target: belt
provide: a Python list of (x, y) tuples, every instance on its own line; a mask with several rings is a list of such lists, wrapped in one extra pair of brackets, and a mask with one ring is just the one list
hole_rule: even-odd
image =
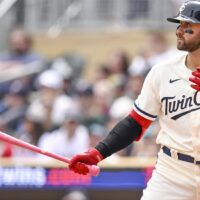
[[(178, 160), (184, 161), (192, 163), (199, 165), (200, 165), (200, 161), (197, 161), (192, 157), (188, 155), (177, 152), (176, 155)], [(171, 157), (173, 157), (171, 149), (166, 146), (163, 146), (162, 148), (164, 153)]]

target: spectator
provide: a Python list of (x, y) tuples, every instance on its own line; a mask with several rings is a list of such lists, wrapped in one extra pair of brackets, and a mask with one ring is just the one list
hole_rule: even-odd
[(65, 94), (64, 95), (63, 86), (63, 77), (56, 71), (51, 69), (45, 71), (39, 75), (36, 83), (38, 88), (38, 90), (33, 96), (32, 94), (31, 105), (33, 105), (34, 104), (39, 106), (39, 109), (42, 105), (46, 118), (45, 123), (46, 130), (51, 130), (55, 128), (60, 126), (63, 121), (65, 116), (64, 116), (66, 112), (72, 109), (76, 109), (73, 107), (75, 104), (71, 97), (70, 97)]
[(4, 97), (1, 103), (0, 128), (1, 130), (11, 134), (15, 133), (19, 128), (24, 118), (27, 106), (27, 92), (23, 87), (20, 82), (16, 81), (11, 84), (7, 93)]
[(54, 59), (51, 65), (51, 69), (52, 69), (58, 72), (63, 78), (63, 82), (64, 86), (63, 84), (64, 93), (66, 93), (66, 94), (71, 96), (74, 95), (74, 91), (75, 92), (73, 87), (73, 83), (72, 82), (74, 73), (72, 65), (71, 67), (68, 62), (63, 58), (57, 58), (55, 59)]
[(118, 49), (118, 50), (115, 51), (111, 53), (110, 57), (108, 59), (107, 64), (108, 68), (111, 73), (111, 75), (122, 75), (126, 76), (128, 74), (129, 60), (127, 53), (123, 50)]
[(103, 80), (109, 79), (109, 78), (111, 74), (109, 67), (105, 64), (100, 64), (96, 66), (94, 66), (92, 77), (92, 81), (93, 83)]
[[(34, 76), (32, 75), (28, 76), (24, 76), (23, 73), (25, 73), (26, 74), (28, 70), (34, 70), (34, 68), (37, 68), (38, 70), (44, 66), (42, 66), (43, 60), (43, 58), (37, 53), (33, 52), (32, 47), (33, 49), (33, 42), (32, 38), (30, 34), (24, 30), (20, 28), (16, 28), (10, 32), (9, 39), (9, 48), (8, 52), (4, 53), (5, 54), (0, 55), (0, 68), (2, 71), (11, 70), (11, 72), (14, 70), (18, 71), (21, 70), (21, 75), (17, 74), (23, 78), (19, 78), (20, 81), (25, 88), (31, 91), (32, 90), (34, 86), (33, 85)], [(0, 85), (1, 87), (1, 95), (2, 95), (7, 92), (8, 86), (9, 88), (9, 83), (5, 83)], [(13, 75), (10, 79), (11, 80), (18, 78), (14, 72)], [(32, 64), (32, 66), (29, 65)]]
[(113, 94), (112, 96), (113, 100), (114, 100), (121, 97), (126, 95), (126, 91), (127, 83), (129, 79), (129, 77), (126, 77), (122, 75), (117, 75), (119, 76), (114, 76), (112, 80), (113, 88)]
[[(34, 104), (30, 106), (29, 106), (26, 112), (25, 118), (19, 131), (17, 132), (16, 137), (17, 137), (22, 140), (31, 144), (38, 146), (38, 142), (40, 138), (45, 131), (44, 120), (45, 122), (45, 113), (42, 106), (40, 108), (37, 104), (36, 108)], [(21, 157), (25, 157), (28, 156), (28, 157), (32, 156), (36, 156), (37, 154), (29, 150), (23, 149), (25, 148), (18, 147), (14, 146), (16, 147), (13, 147), (13, 156)]]
[(64, 122), (62, 123), (61, 127), (49, 133), (45, 133), (41, 138), (39, 142), (39, 146), (44, 149), (70, 158), (74, 155), (79, 152), (84, 151), (89, 147), (89, 134), (87, 128), (81, 124), (80, 117), (80, 113), (76, 113), (72, 109), (71, 112), (66, 113)]
[(77, 100), (79, 104), (81, 116), (82, 116), (83, 124), (87, 126), (87, 128), (90, 124), (95, 122), (98, 121), (95, 111), (96, 107), (94, 100), (94, 94), (93, 87), (91, 84), (85, 83), (80, 82), (76, 87), (77, 96)]
[(98, 120), (98, 121), (95, 122), (101, 123), (105, 123), (107, 118), (108, 113), (110, 105), (112, 104), (114, 96), (114, 86), (112, 81), (108, 80), (102, 80), (97, 82), (96, 82), (93, 87), (94, 95), (94, 114)]
[(95, 123), (104, 124), (106, 120), (106, 118), (108, 111), (110, 105), (113, 100), (113, 96), (111, 95), (113, 92), (113, 84), (110, 80), (105, 79), (98, 81), (93, 85), (90, 84), (81, 80), (79, 84), (77, 84), (78, 99), (77, 101), (79, 102), (82, 116), (84, 124), (88, 127), (90, 124)]
[(18, 64), (25, 64), (36, 61), (41, 60), (42, 57), (38, 54), (32, 51), (33, 44), (33, 40), (32, 37), (29, 33), (24, 30), (20, 28), (15, 28), (17, 29), (12, 30), (9, 35), (9, 51), (6, 53), (0, 56), (1, 63), (2, 62), (7, 62), (8, 66), (12, 66)]

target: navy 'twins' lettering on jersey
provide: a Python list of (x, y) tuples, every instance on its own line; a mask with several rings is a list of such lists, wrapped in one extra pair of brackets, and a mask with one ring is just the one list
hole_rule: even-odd
[(164, 105), (165, 109), (165, 115), (167, 115), (170, 113), (174, 113), (174, 116), (171, 117), (171, 119), (175, 120), (189, 113), (197, 110), (200, 109), (200, 101), (197, 97), (197, 96), (199, 92), (195, 92), (192, 96), (186, 97), (186, 95), (183, 95), (181, 99), (177, 99), (175, 96), (171, 97), (163, 97), (161, 101)]

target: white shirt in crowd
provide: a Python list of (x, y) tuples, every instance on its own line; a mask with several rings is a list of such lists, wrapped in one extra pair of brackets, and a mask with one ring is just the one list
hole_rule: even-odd
[(69, 138), (68, 134), (66, 129), (61, 128), (54, 131), (50, 133), (45, 133), (40, 139), (38, 145), (41, 148), (48, 151), (70, 158), (76, 154), (79, 153), (86, 151), (89, 147), (89, 136), (87, 128), (82, 125), (79, 125), (76, 129), (74, 135)]

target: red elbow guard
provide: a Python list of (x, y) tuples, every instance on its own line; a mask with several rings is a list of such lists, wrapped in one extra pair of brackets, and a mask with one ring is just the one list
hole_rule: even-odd
[(142, 128), (142, 131), (139, 137), (135, 139), (137, 140), (135, 141), (139, 141), (144, 134), (144, 133), (149, 126), (150, 126), (153, 121), (147, 119), (138, 114), (133, 110), (131, 110), (133, 111), (129, 113), (129, 116), (135, 120)]

